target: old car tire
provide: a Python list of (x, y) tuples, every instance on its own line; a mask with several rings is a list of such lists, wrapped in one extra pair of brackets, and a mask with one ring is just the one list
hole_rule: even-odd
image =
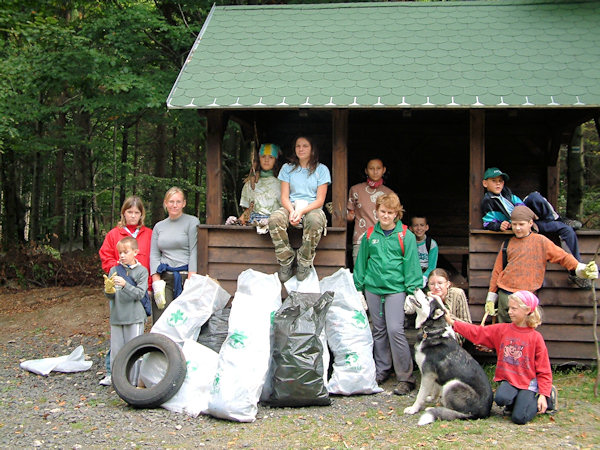
[[(112, 383), (117, 394), (130, 405), (139, 408), (155, 408), (172, 398), (179, 390), (185, 378), (187, 369), (186, 361), (180, 346), (164, 335), (156, 333), (150, 333), (136, 337), (124, 345), (115, 358), (112, 370)], [(163, 379), (154, 386), (147, 388), (138, 388), (130, 383), (127, 375), (137, 360), (147, 353), (156, 351), (162, 353), (167, 359), (167, 370)]]

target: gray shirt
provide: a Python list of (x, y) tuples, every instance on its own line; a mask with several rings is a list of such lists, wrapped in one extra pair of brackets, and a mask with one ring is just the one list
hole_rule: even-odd
[[(110, 300), (110, 325), (127, 325), (137, 323), (143, 323), (147, 317), (143, 306), (141, 300), (144, 296), (148, 288), (148, 272), (145, 267), (138, 263), (130, 267), (126, 267), (127, 275), (137, 283), (137, 287), (127, 282), (123, 288), (118, 288), (114, 294), (105, 294)], [(109, 270), (109, 276), (116, 272), (116, 266)]]
[(154, 226), (152, 236), (150, 258), (150, 273), (155, 274), (159, 264), (164, 263), (172, 267), (179, 267), (183, 265), (188, 265), (188, 271), (193, 272), (197, 272), (197, 226), (200, 224), (198, 218), (183, 213), (180, 217), (174, 220), (167, 218), (159, 222)]

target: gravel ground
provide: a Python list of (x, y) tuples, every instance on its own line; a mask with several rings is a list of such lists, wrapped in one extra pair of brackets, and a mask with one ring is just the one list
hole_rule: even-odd
[[(394, 384), (390, 379), (384, 385), (385, 392), (370, 396), (335, 397), (331, 406), (306, 408), (278, 408), (260, 407), (256, 422), (247, 424), (234, 423), (205, 416), (194, 418), (162, 409), (140, 410), (132, 408), (119, 398), (112, 388), (97, 385), (104, 374), (104, 354), (108, 345), (106, 329), (102, 329), (104, 318), (88, 322), (80, 332), (68, 325), (68, 318), (76, 318), (80, 307), (91, 315), (101, 314), (105, 307), (102, 297), (79, 292), (79, 302), (63, 302), (58, 306), (64, 325), (55, 309), (46, 309), (41, 317), (39, 311), (0, 316), (0, 448), (129, 448), (139, 446), (155, 448), (185, 448), (202, 446), (212, 448), (410, 448), (417, 447), (440, 448), (474, 446), (542, 447), (545, 443), (559, 447), (600, 447), (598, 428), (600, 409), (599, 402), (569, 401), (557, 415), (539, 417), (526, 426), (512, 425), (495, 406), (492, 417), (485, 420), (434, 424), (427, 427), (416, 427), (417, 416), (406, 416), (401, 412), (414, 401), (414, 393), (408, 397), (399, 397), (391, 394)], [(79, 345), (83, 345), (87, 358), (93, 361), (92, 369), (84, 372), (68, 374), (52, 372), (47, 378), (21, 370), (18, 363), (24, 360), (68, 354)], [(7, 301), (0, 294), (0, 302)], [(531, 439), (537, 433), (541, 438)]]

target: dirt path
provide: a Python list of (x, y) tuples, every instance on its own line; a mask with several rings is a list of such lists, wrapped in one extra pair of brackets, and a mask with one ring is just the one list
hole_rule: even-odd
[[(404, 415), (402, 411), (414, 401), (414, 394), (405, 398), (392, 395), (393, 381), (384, 383), (385, 393), (368, 396), (334, 397), (331, 406), (306, 408), (272, 408), (260, 406), (256, 422), (248, 424), (233, 423), (204, 416), (193, 418), (162, 409), (140, 410), (127, 406), (110, 387), (100, 387), (97, 382), (104, 375), (104, 357), (108, 344), (108, 305), (99, 288), (50, 288), (20, 292), (0, 291), (0, 448), (122, 448), (134, 446), (147, 446), (153, 448), (356, 448), (456, 448), (489, 446), (535, 448), (546, 446), (588, 448), (600, 446), (600, 402), (591, 398), (592, 375), (566, 374), (557, 381), (562, 398), (561, 411), (554, 416), (541, 416), (525, 426), (514, 425), (494, 406), (491, 418), (483, 420), (433, 424), (427, 427), (417, 427), (417, 417)], [(21, 370), (18, 364), (23, 360), (69, 354), (77, 345), (83, 345), (87, 358), (94, 362), (89, 371), (71, 374), (52, 373), (46, 378)]]

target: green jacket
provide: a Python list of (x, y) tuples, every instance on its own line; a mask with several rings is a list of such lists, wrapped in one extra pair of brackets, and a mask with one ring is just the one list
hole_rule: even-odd
[(407, 229), (404, 239), (404, 257), (400, 245), (398, 233), (402, 231), (402, 224), (399, 220), (394, 230), (389, 236), (385, 236), (379, 223), (376, 224), (370, 237), (367, 241), (367, 233), (363, 236), (354, 269), (353, 277), (356, 288), (360, 291), (366, 290), (377, 295), (383, 295), (402, 292), (411, 294), (418, 288), (422, 288), (422, 272), (419, 261), (415, 235)]

